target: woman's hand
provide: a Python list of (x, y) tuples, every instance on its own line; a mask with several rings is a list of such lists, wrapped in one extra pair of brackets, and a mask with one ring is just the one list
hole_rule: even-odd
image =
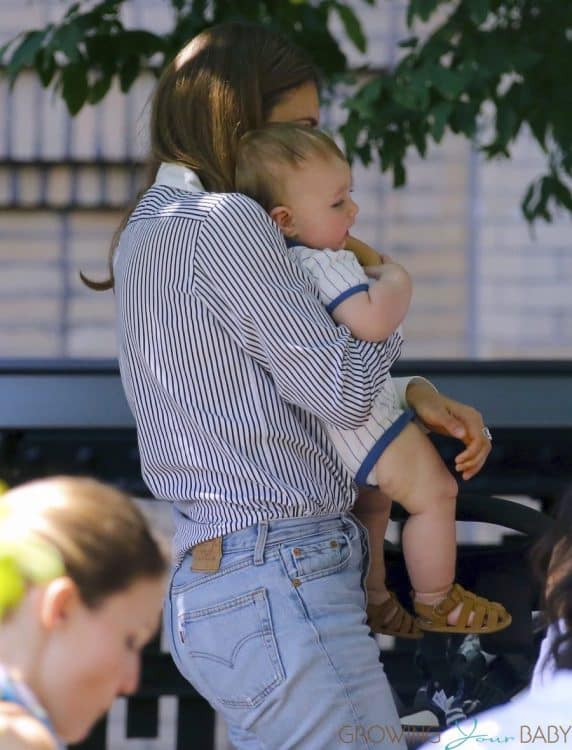
[(424, 425), (430, 430), (439, 434), (456, 437), (464, 443), (466, 448), (455, 457), (455, 467), (465, 481), (477, 474), (484, 464), (492, 448), (491, 442), (483, 432), (484, 425), (482, 415), (474, 408), (458, 402), (439, 393), (428, 383), (413, 381), (407, 386), (406, 399)]

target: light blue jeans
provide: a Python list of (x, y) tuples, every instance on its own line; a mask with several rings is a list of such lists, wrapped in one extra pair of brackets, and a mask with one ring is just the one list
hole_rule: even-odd
[(406, 748), (396, 708), (375, 642), (366, 623), (363, 581), (367, 557), (367, 532), (351, 514), (263, 522), (224, 537), (221, 567), (216, 573), (191, 572), (191, 553), (173, 572), (165, 608), (165, 625), (171, 652), (180, 672), (225, 718), (233, 744), (241, 750), (332, 750), (336, 748), (389, 748), (399, 750)]

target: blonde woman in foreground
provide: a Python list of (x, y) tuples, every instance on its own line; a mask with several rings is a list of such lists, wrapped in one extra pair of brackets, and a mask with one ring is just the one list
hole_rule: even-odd
[(157, 630), (167, 565), (166, 557), (138, 508), (125, 494), (94, 479), (59, 477), (27, 483), (0, 497), (0, 750), (50, 750), (85, 739), (95, 722), (105, 714), (117, 696), (133, 694), (139, 682), (141, 651)]

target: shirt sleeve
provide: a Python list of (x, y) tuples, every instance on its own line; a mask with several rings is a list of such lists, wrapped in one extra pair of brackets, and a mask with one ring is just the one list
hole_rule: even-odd
[(324, 421), (344, 429), (354, 429), (367, 422), (375, 396), (388, 376), (389, 368), (385, 345), (353, 340), (348, 327), (335, 325), (321, 303), (312, 281), (289, 256), (281, 233), (259, 205), (241, 194), (224, 194), (203, 223), (197, 239), (190, 287), (225, 329), (257, 363), (270, 373), (282, 398), (309, 411)]
[(402, 408), (405, 409), (410, 408), (406, 398), (406, 393), (408, 385), (414, 382), (422, 382), (427, 384), (433, 388), (437, 393), (438, 390), (433, 383), (432, 383), (427, 379), (421, 376), (413, 376), (409, 377), (405, 377), (393, 378), (393, 383), (397, 393), (398, 399)]
[(304, 270), (312, 277), (318, 288), (321, 299), (330, 315), (339, 304), (353, 295), (360, 292), (367, 292), (369, 288), (369, 280), (353, 253), (342, 250), (335, 251), (327, 249), (323, 250), (316, 250), (302, 246), (297, 246), (291, 249)]
[(395, 332), (387, 339), (386, 346), (386, 351), (389, 362), (392, 366), (399, 358), (401, 353), (403, 342), (402, 326), (399, 326)]

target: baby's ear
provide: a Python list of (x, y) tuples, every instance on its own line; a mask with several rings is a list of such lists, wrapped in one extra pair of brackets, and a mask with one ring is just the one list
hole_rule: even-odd
[(291, 210), (285, 206), (277, 206), (270, 210), (270, 216), (275, 222), (286, 237), (293, 237), (295, 233), (294, 217)]

